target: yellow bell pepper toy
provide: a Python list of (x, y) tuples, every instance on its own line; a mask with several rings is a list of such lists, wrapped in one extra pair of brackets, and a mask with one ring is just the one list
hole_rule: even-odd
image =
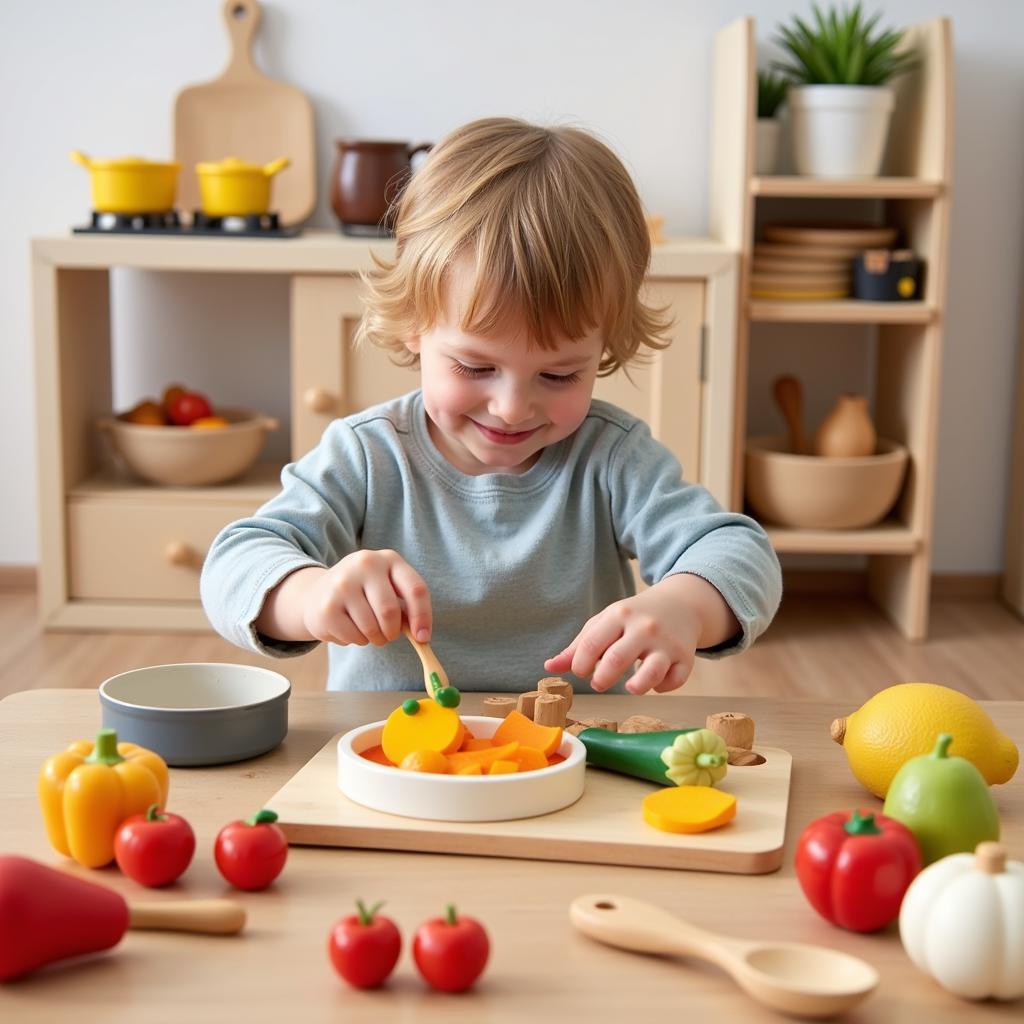
[(114, 729), (100, 729), (95, 744), (88, 741), (75, 741), (65, 750), (50, 757), (43, 765), (38, 781), (38, 796), (49, 840), (55, 849), (86, 867), (102, 867), (114, 859), (114, 836), (121, 822), (130, 815), (144, 813), (151, 804), (166, 805), (169, 783), (167, 766), (158, 754), (131, 743), (118, 743)]

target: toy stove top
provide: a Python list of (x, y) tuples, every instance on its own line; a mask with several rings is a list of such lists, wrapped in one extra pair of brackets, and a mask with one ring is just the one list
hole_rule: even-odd
[(291, 238), (301, 233), (300, 227), (281, 226), (277, 213), (254, 214), (242, 216), (208, 217), (200, 211), (193, 212), (190, 224), (183, 223), (178, 212), (126, 214), (94, 211), (89, 224), (72, 228), (74, 234), (133, 234), (174, 236)]

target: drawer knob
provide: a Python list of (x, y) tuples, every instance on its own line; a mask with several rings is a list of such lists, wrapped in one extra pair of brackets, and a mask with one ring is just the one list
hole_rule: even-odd
[(304, 394), (304, 402), (307, 408), (312, 411), (318, 413), (326, 413), (334, 410), (335, 404), (335, 398), (330, 392), (322, 388), (314, 387), (310, 387)]
[(165, 559), (169, 564), (177, 566), (187, 566), (193, 562), (195, 553), (191, 546), (181, 541), (172, 541), (165, 547)]

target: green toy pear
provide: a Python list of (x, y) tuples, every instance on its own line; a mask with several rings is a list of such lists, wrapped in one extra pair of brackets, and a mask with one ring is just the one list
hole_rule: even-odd
[(894, 776), (886, 795), (883, 814), (903, 823), (913, 832), (921, 848), (923, 864), (927, 865), (954, 853), (971, 852), (980, 842), (999, 839), (1000, 825), (997, 811), (986, 780), (971, 761), (948, 753), (954, 737), (943, 732), (938, 737), (932, 753), (908, 759)]

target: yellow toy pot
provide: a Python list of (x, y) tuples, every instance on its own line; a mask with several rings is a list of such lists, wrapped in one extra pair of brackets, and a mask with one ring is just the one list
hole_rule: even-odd
[(176, 162), (156, 162), (137, 157), (95, 160), (78, 151), (71, 151), (71, 160), (90, 170), (93, 208), (98, 212), (125, 214), (164, 213), (174, 208), (180, 164)]
[(251, 164), (233, 156), (216, 163), (198, 163), (196, 169), (199, 181), (202, 212), (209, 217), (242, 216), (267, 213), (269, 209), (272, 177), (290, 164), (289, 158), (281, 158), (264, 165)]

